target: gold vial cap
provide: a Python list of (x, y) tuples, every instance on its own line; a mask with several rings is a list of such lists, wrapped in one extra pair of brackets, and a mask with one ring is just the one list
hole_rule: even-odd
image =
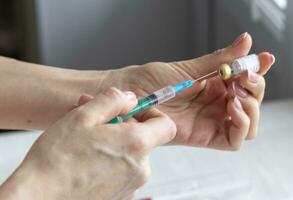
[(227, 80), (227, 79), (231, 78), (232, 74), (232, 72), (230, 66), (227, 64), (222, 64), (221, 66), (220, 64), (219, 71), (219, 75), (223, 80)]

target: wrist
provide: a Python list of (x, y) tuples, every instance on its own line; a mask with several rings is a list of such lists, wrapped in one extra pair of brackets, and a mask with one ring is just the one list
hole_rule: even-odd
[[(47, 186), (49, 184), (45, 182), (48, 180), (43, 173), (41, 176), (34, 167), (24, 166), (21, 165), (1, 186), (0, 189), (0, 199), (7, 200), (5, 199), (14, 200), (25, 200), (46, 199), (50, 199), (50, 191), (44, 190)], [(46, 198), (43, 198), (45, 194)]]
[(131, 89), (129, 82), (131, 82), (132, 79), (131, 70), (134, 66), (129, 66), (131, 67), (127, 67), (119, 69), (112, 70), (98, 71), (76, 71), (77, 75), (85, 77), (83, 83), (79, 83), (79, 85), (83, 87), (82, 92), (94, 96), (98, 93), (102, 91), (111, 87), (116, 87), (122, 90), (126, 90)]
[(71, 84), (70, 88), (71, 87), (76, 95), (78, 96), (81, 94), (89, 94), (94, 96), (101, 91), (107, 88), (108, 84), (109, 77), (111, 77), (113, 72), (111, 70), (99, 71), (78, 70), (69, 70), (64, 82), (67, 82), (67, 84)]

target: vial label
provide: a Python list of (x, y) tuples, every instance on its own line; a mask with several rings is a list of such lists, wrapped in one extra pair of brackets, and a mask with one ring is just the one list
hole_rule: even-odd
[(258, 72), (260, 68), (260, 62), (258, 56), (259, 55), (253, 54), (246, 56), (235, 60), (231, 65), (231, 69), (234, 75), (236, 75), (242, 73), (243, 71), (250, 70), (254, 72)]

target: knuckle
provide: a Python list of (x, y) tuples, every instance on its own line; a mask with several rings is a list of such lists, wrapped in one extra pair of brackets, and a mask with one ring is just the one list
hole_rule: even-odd
[(137, 154), (145, 152), (147, 149), (147, 145), (148, 147), (147, 141), (145, 140), (141, 137), (137, 135), (136, 136), (132, 136), (132, 138), (129, 144), (129, 151), (132, 153)]
[(243, 140), (239, 140), (239, 141), (230, 142), (230, 146), (229, 150), (232, 151), (239, 151), (241, 148)]
[(124, 98), (124, 96), (123, 92), (118, 89), (114, 87), (112, 87), (104, 91), (103, 92), (104, 95), (107, 96), (112, 99), (119, 99)]
[(137, 124), (138, 123), (131, 122), (130, 122), (123, 124), (124, 127), (122, 128), (126, 131), (124, 132), (127, 132), (130, 137), (132, 137), (139, 133), (141, 131)]
[(255, 113), (253, 114), (259, 115), (259, 101), (257, 99), (253, 98), (252, 99), (251, 103), (252, 111), (253, 112)]
[(169, 128), (170, 138), (172, 139), (176, 136), (177, 128), (176, 124), (174, 122), (168, 115), (164, 114), (163, 115), (164, 119), (169, 126)]
[(150, 62), (145, 64), (145, 66), (151, 67), (154, 66), (162, 65), (166, 65), (166, 63), (157, 61), (155, 62)]
[(217, 49), (219, 50), (215, 50), (212, 54), (216, 56), (222, 56), (224, 53), (224, 49)]
[(252, 140), (256, 138), (256, 133), (252, 133), (248, 135), (246, 139), (248, 140)]
[(145, 167), (143, 171), (142, 169), (138, 174), (138, 177), (137, 182), (138, 186), (143, 186), (149, 179), (151, 172), (149, 165), (148, 167)]
[(146, 151), (147, 149), (148, 144), (146, 140), (143, 138), (142, 133), (143, 129), (136, 124), (138, 123), (128, 123), (123, 126), (125, 126), (124, 129), (127, 134), (128, 140), (129, 140), (128, 145), (128, 150), (129, 152), (134, 154), (138, 153), (142, 153)]
[(76, 124), (77, 123), (83, 125), (87, 124), (91, 119), (92, 118), (91, 114), (84, 110), (79, 109), (79, 111), (78, 109), (74, 116), (74, 120)]
[(264, 91), (266, 86), (266, 82), (263, 76), (261, 76), (259, 80), (259, 84), (261, 88), (262, 91)]
[(236, 144), (238, 145), (235, 144), (231, 146), (230, 150), (233, 151), (239, 151), (241, 147), (241, 144)]
[(254, 122), (251, 126), (248, 134), (246, 138), (246, 140), (252, 140), (256, 138), (258, 134), (258, 124), (257, 126), (259, 118), (257, 117), (254, 121)]
[(252, 90), (258, 93), (257, 94), (257, 95), (263, 93), (265, 89), (266, 84), (265, 80), (263, 76), (257, 75), (259, 76), (258, 80), (256, 84), (251, 82), (246, 76), (242, 76), (240, 77), (240, 81), (241, 85), (244, 85), (242, 86), (247, 87)]
[(247, 131), (246, 131), (247, 133), (250, 125), (250, 118), (247, 116), (243, 118), (242, 125), (245, 129), (247, 129)]

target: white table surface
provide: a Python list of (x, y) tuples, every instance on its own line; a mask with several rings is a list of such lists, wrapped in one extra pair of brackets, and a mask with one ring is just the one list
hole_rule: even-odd
[[(138, 192), (138, 197), (150, 197), (161, 200), (164, 199), (169, 200), (176, 199), (193, 200), (197, 199), (204, 200), (215, 200), (219, 199), (232, 200), (242, 200), (247, 199), (254, 200), (293, 200), (293, 100), (284, 100), (286, 101), (270, 102), (263, 104), (261, 111), (261, 119), (259, 131), (259, 135), (255, 140), (246, 142), (240, 151), (236, 152), (227, 152), (195, 148), (179, 147), (164, 147), (154, 150), (151, 155), (152, 175), (149, 182)], [(13, 171), (21, 161), (31, 145), (41, 132), (10, 132), (0, 134), (0, 182), (3, 182)]]

